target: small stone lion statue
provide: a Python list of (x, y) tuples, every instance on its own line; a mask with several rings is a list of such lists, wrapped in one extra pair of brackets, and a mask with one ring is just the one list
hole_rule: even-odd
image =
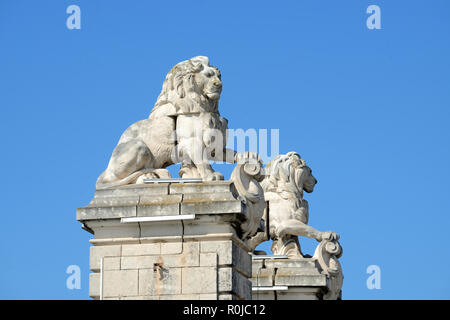
[(208, 160), (226, 161), (231, 163), (235, 161), (236, 151), (225, 149), (226, 141), (227, 120), (219, 115), (218, 102), (222, 89), (221, 73), (217, 67), (210, 66), (208, 57), (198, 56), (189, 60), (179, 63), (172, 68), (166, 77), (160, 94), (148, 119), (139, 121), (131, 125), (122, 135), (113, 152), (107, 168), (99, 177), (96, 185), (97, 189), (101, 189), (134, 183), (143, 183), (144, 178), (170, 178), (169, 172), (165, 168), (175, 163), (181, 163), (180, 178), (201, 178), (205, 181), (222, 180), (224, 175), (213, 170)]
[(265, 168), (265, 177), (261, 184), (264, 191), (265, 200), (269, 203), (268, 208), (263, 218), (268, 228), (268, 234), (263, 232), (258, 233), (251, 241), (251, 246), (254, 250), (258, 244), (266, 240), (270, 237), (273, 241), (271, 249), (275, 255), (286, 255), (290, 258), (294, 258), (303, 257), (298, 240), (298, 236), (302, 236), (315, 239), (320, 242), (324, 240), (336, 241), (339, 237), (335, 232), (321, 232), (312, 227), (307, 225), (309, 217), (308, 203), (303, 197), (303, 190), (311, 194), (317, 181), (312, 174), (312, 170), (307, 166), (305, 161), (295, 152), (290, 152), (285, 155), (276, 156)]

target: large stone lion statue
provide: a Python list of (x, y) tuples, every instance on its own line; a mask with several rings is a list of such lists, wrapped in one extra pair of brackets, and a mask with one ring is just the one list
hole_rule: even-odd
[(264, 217), (268, 231), (258, 233), (250, 242), (253, 249), (260, 243), (266, 240), (270, 237), (273, 241), (271, 249), (275, 255), (286, 255), (291, 258), (303, 257), (298, 240), (298, 236), (306, 237), (315, 239), (319, 242), (325, 240), (336, 240), (340, 237), (335, 233), (330, 231), (326, 232), (321, 232), (307, 224), (309, 219), (309, 210), (308, 203), (303, 197), (304, 190), (309, 193), (313, 191), (317, 181), (312, 174), (312, 170), (307, 166), (305, 161), (295, 152), (290, 152), (284, 155), (277, 155), (265, 168), (265, 177), (261, 184), (264, 191), (264, 195), (265, 199), (269, 204)]
[(113, 152), (107, 168), (99, 177), (96, 185), (97, 189), (112, 187), (133, 183), (143, 183), (144, 178), (170, 178), (170, 174), (165, 168), (175, 163), (181, 163), (180, 178), (201, 178), (206, 181), (223, 179), (223, 175), (213, 170), (208, 160), (235, 162), (236, 151), (225, 149), (226, 141), (227, 120), (219, 115), (218, 104), (222, 89), (221, 73), (217, 67), (210, 66), (208, 57), (198, 56), (189, 60), (179, 63), (172, 68), (166, 77), (160, 94), (148, 119), (139, 121), (131, 125), (122, 135)]

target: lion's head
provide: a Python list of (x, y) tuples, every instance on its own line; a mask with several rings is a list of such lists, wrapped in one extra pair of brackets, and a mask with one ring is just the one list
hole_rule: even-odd
[(285, 155), (278, 155), (266, 166), (265, 171), (266, 176), (262, 183), (264, 191), (285, 192), (294, 193), (297, 197), (302, 198), (303, 190), (309, 193), (313, 192), (315, 186), (317, 181), (312, 174), (312, 170), (307, 166), (305, 161), (301, 159), (300, 155), (294, 152), (290, 152)]
[(209, 57), (198, 56), (193, 58), (179, 63), (172, 68), (167, 75), (163, 84), (162, 90), (152, 111), (152, 116), (161, 114), (165, 115), (170, 114), (180, 114), (194, 112), (213, 112), (217, 111), (218, 103), (222, 89), (221, 73), (217, 67), (209, 66)]

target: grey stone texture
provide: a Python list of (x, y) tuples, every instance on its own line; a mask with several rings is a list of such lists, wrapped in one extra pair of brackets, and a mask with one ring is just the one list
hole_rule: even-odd
[[(332, 283), (329, 275), (324, 272), (316, 258), (280, 259), (265, 258), (252, 260), (248, 246), (238, 238), (240, 230), (236, 228), (236, 222), (242, 218), (241, 201), (233, 198), (230, 181), (215, 181), (217, 182), (178, 184), (165, 183), (149, 185), (131, 185), (110, 189), (96, 190), (94, 198), (87, 207), (78, 209), (77, 217), (94, 236), (90, 250), (90, 262), (89, 295), (95, 299), (132, 299), (139, 300), (180, 299), (197, 300), (208, 299), (217, 300), (252, 300), (323, 299)], [(186, 214), (195, 214), (195, 219), (124, 223), (121, 219), (131, 212), (137, 217), (139, 211), (146, 217), (170, 217)], [(196, 206), (197, 210), (182, 212), (185, 203)]]
[[(171, 299), (209, 300), (224, 299), (252, 299), (251, 285), (252, 263), (248, 246), (238, 238), (240, 233), (237, 222), (241, 221), (243, 216), (241, 201), (233, 197), (230, 181), (214, 181), (214, 182), (179, 184), (172, 183), (129, 185), (108, 189), (96, 190), (94, 197), (88, 206), (77, 210), (77, 218), (94, 236), (90, 250), (90, 270), (89, 294), (93, 299), (148, 300)], [(149, 221), (127, 222), (121, 218), (138, 217), (160, 217), (164, 219), (186, 214), (195, 215), (193, 219), (180, 219), (161, 221)]]
[(326, 299), (327, 293), (330, 289), (330, 277), (322, 271), (315, 258), (281, 259), (268, 258), (263, 259), (253, 260), (251, 281), (253, 289), (253, 300), (313, 300)]
[[(130, 298), (147, 299), (217, 299), (219, 295), (224, 296), (228, 294), (234, 299), (251, 299), (251, 283), (248, 277), (248, 272), (251, 268), (251, 258), (245, 249), (235, 244), (236, 239), (225, 240), (138, 244), (104, 245), (94, 245), (91, 249), (91, 270), (95, 272), (90, 275), (90, 296), (98, 300), (101, 294), (103, 299), (113, 298), (120, 299)], [(164, 247), (169, 248), (168, 252), (159, 249)], [(246, 257), (240, 261), (238, 257)], [(181, 247), (181, 251), (176, 250)]]

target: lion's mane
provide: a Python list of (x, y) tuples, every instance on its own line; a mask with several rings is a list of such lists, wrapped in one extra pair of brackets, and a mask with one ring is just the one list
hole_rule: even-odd
[(179, 63), (172, 68), (167, 75), (163, 83), (162, 90), (157, 100), (151, 113), (150, 118), (157, 118), (163, 116), (172, 116), (182, 114), (205, 112), (217, 112), (218, 108), (218, 100), (210, 100), (201, 92), (195, 79), (195, 74), (201, 72), (206, 66), (210, 66), (208, 57), (202, 56), (198, 56)]
[(302, 190), (299, 189), (298, 182), (298, 169), (307, 167), (306, 163), (297, 152), (290, 152), (284, 155), (277, 155), (272, 161), (268, 163), (265, 169), (265, 174), (266, 176), (262, 183), (263, 191), (270, 192), (276, 192), (280, 193), (284, 192), (293, 193), (295, 197), (302, 198)]

